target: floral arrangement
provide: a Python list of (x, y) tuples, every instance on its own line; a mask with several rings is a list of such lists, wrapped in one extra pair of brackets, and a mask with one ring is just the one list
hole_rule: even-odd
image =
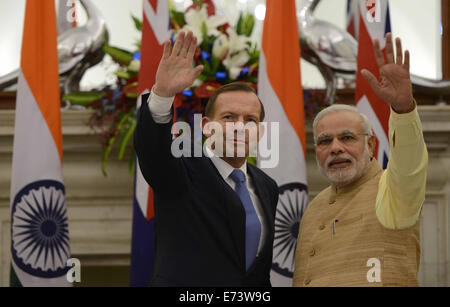
[(180, 31), (192, 31), (198, 40), (198, 47), (194, 59), (194, 66), (201, 64), (205, 67), (202, 72), (191, 88), (187, 89), (175, 97), (174, 105), (177, 118), (193, 124), (193, 113), (202, 113), (209, 98), (215, 90), (225, 84), (235, 81), (241, 81), (248, 82), (256, 89), (258, 71), (259, 55), (258, 47), (250, 39), (255, 21), (253, 15), (249, 14), (241, 15), (235, 27), (231, 26), (224, 17), (215, 15), (215, 7), (211, 0), (198, 0), (183, 13), (170, 8), (170, 18), (174, 36)]
[[(259, 49), (250, 39), (255, 22), (253, 14), (241, 14), (236, 25), (232, 26), (224, 17), (215, 14), (215, 8), (212, 0), (194, 0), (192, 5), (183, 12), (177, 11), (170, 1), (170, 24), (173, 41), (180, 31), (192, 31), (198, 40), (198, 46), (194, 59), (193, 65), (204, 64), (204, 69), (192, 86), (176, 96), (174, 101), (175, 115), (176, 120), (183, 120), (193, 125), (193, 113), (204, 113), (204, 109), (209, 98), (215, 90), (225, 84), (235, 81), (247, 82), (256, 89), (259, 58)], [(133, 133), (136, 126), (136, 105), (140, 59), (140, 42), (136, 50), (132, 52), (111, 46), (105, 46), (104, 51), (111, 56), (114, 61), (120, 64), (120, 69), (114, 73), (118, 76), (117, 83), (114, 87), (108, 86), (96, 92), (80, 92), (64, 95), (63, 99), (68, 101), (72, 104), (85, 106), (96, 110), (90, 122), (91, 126), (99, 132), (103, 148), (102, 171), (106, 176), (106, 165), (114, 146), (118, 146), (118, 159), (122, 161), (130, 147), (130, 174), (134, 173), (135, 162), (133, 148), (129, 145), (132, 141)], [(136, 28), (142, 31), (142, 23), (138, 18), (133, 17)]]

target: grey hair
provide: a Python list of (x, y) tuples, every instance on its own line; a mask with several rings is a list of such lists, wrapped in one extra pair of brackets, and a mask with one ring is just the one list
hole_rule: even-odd
[(363, 120), (363, 124), (364, 132), (369, 135), (367, 136), (369, 137), (373, 135), (371, 125), (367, 116), (359, 112), (357, 108), (355, 106), (342, 104), (334, 104), (319, 112), (316, 116), (313, 123), (313, 130), (314, 142), (316, 143), (317, 139), (316, 138), (316, 129), (319, 122), (322, 118), (329, 114), (335, 113), (341, 111), (348, 111), (356, 113), (360, 115)]

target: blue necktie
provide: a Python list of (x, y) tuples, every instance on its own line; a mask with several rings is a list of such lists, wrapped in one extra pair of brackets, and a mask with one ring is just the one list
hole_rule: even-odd
[(246, 230), (245, 235), (246, 257), (246, 270), (248, 270), (255, 258), (257, 253), (261, 231), (261, 224), (257, 215), (248, 190), (245, 181), (245, 174), (239, 169), (235, 169), (230, 175), (230, 177), (236, 184), (235, 190), (239, 197), (244, 207), (246, 215)]

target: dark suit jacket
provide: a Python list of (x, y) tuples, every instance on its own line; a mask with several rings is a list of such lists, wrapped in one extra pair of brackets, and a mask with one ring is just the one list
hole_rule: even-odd
[(175, 158), (171, 153), (172, 136), (171, 131), (172, 122), (165, 124), (155, 124), (146, 103), (149, 94), (143, 96), (143, 106), (140, 111), (134, 139), (134, 144), (143, 176), (153, 189), (154, 195), (155, 223), (155, 245), (156, 253), (151, 286), (270, 286), (270, 275), (276, 206), (278, 201), (278, 188), (276, 182), (255, 166), (248, 164), (248, 173), (251, 177), (264, 211), (264, 217), (268, 230), (268, 234), (259, 255), (246, 273), (245, 266), (245, 211), (237, 194), (223, 179), (210, 159), (206, 157), (194, 158), (185, 157)]

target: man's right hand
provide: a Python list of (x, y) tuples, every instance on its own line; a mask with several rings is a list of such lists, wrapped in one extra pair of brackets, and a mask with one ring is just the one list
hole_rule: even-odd
[(203, 69), (203, 65), (192, 68), (193, 59), (197, 46), (197, 40), (189, 30), (187, 36), (184, 32), (180, 32), (174, 45), (172, 52), (170, 52), (171, 46), (170, 39), (164, 43), (164, 52), (159, 65), (156, 75), (156, 82), (153, 91), (156, 95), (163, 97), (172, 97), (181, 92), (188, 87), (192, 85)]

